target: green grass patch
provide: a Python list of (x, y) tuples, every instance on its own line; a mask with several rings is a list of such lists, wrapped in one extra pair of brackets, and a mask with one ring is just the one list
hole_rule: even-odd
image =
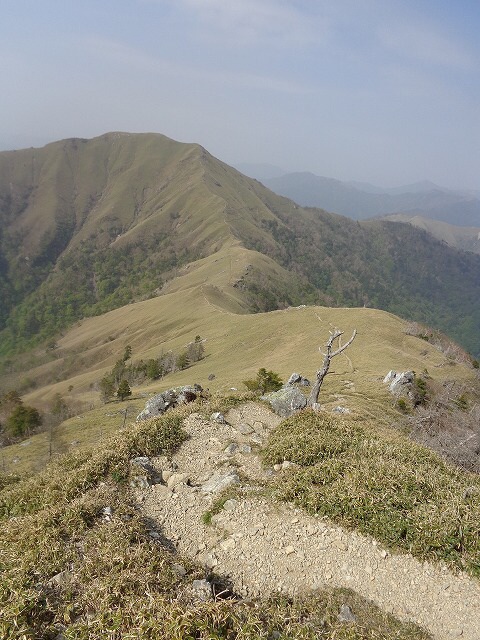
[(271, 465), (288, 459), (300, 466), (275, 480), (275, 493), (281, 499), (294, 502), (311, 513), (325, 516), (340, 525), (372, 536), (390, 548), (409, 552), (422, 559), (443, 561), (480, 578), (480, 477), (452, 467), (434, 453), (395, 433), (380, 435), (374, 427), (365, 423), (358, 425), (353, 421), (306, 411), (284, 421), (272, 435), (262, 453), (265, 463)]

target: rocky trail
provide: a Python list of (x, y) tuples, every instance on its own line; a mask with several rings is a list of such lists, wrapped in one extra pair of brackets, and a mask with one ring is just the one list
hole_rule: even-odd
[[(255, 451), (280, 420), (264, 406), (248, 403), (227, 413), (225, 423), (219, 414), (207, 420), (197, 413), (189, 416), (184, 423), (190, 437), (172, 459), (157, 458), (152, 461), (163, 482), (136, 491), (143, 512), (152, 522), (151, 536), (166, 539), (179, 552), (227, 579), (233, 591), (246, 597), (265, 595), (274, 592), (295, 595), (326, 586), (351, 588), (397, 618), (419, 624), (435, 638), (445, 640), (460, 637), (465, 640), (480, 640), (480, 584), (463, 574), (454, 575), (445, 566), (422, 563), (408, 555), (392, 555), (373, 539), (352, 532), (348, 532), (324, 519), (312, 517), (290, 505), (274, 502), (261, 492), (262, 482), (274, 473), (284, 473), (284, 469), (264, 470)], [(218, 513), (205, 518), (222, 489), (230, 485), (240, 488), (234, 498), (228, 499)]]

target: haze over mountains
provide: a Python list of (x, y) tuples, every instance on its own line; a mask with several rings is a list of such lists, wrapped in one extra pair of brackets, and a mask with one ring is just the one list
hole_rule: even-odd
[(395, 213), (409, 213), (459, 226), (480, 227), (480, 199), (472, 194), (445, 189), (427, 181), (395, 188), (385, 189), (362, 183), (348, 183), (330, 178), (322, 177), (306, 173), (292, 173), (277, 177), (267, 178), (261, 181), (275, 192), (290, 198), (304, 206), (320, 207), (356, 219), (363, 219)]
[[(109, 133), (91, 140), (71, 139), (53, 143), (43, 148), (0, 153), (0, 284), (3, 303), (0, 320), (2, 352), (6, 353), (55, 336), (78, 319), (103, 313), (136, 300), (183, 290), (190, 296), (195, 288), (225, 311), (239, 313), (265, 311), (301, 304), (322, 304), (328, 306), (374, 307), (424, 322), (448, 332), (476, 356), (480, 353), (480, 256), (454, 250), (413, 226), (380, 220), (356, 221), (318, 209), (304, 209), (211, 156), (204, 148), (194, 144), (181, 144), (158, 134)], [(432, 202), (431, 193), (422, 191), (417, 196)], [(368, 197), (402, 198), (394, 195), (372, 194)]]

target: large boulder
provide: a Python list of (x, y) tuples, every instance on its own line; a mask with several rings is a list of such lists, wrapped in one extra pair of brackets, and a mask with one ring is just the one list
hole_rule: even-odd
[(203, 389), (199, 384), (188, 385), (170, 389), (155, 395), (146, 402), (145, 407), (136, 418), (137, 421), (147, 420), (162, 414), (167, 410), (182, 404), (185, 404), (193, 401), (202, 395)]
[(267, 401), (270, 405), (275, 413), (282, 417), (288, 417), (307, 406), (307, 398), (299, 389), (294, 386), (286, 386), (278, 391), (269, 393), (261, 397), (261, 399)]
[(396, 373), (392, 371), (386, 376), (385, 382), (389, 384), (389, 391), (393, 394), (397, 396), (401, 396), (408, 395), (412, 391), (412, 387), (414, 382), (415, 375), (413, 371), (407, 371), (400, 373)]

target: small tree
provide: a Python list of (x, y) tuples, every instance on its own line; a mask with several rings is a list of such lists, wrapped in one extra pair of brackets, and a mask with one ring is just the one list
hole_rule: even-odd
[(154, 380), (158, 379), (161, 375), (162, 371), (158, 360), (154, 359), (149, 359), (146, 364), (146, 375), (148, 379)]
[(120, 399), (122, 401), (132, 393), (128, 382), (125, 378), (120, 383), (118, 388), (117, 391), (117, 395)]
[(178, 369), (182, 370), (186, 368), (190, 365), (190, 362), (189, 357), (187, 352), (183, 352), (178, 356), (177, 360), (176, 365)]
[(190, 363), (194, 363), (204, 358), (204, 347), (203, 342), (201, 336), (197, 335), (195, 338), (194, 342), (189, 343), (187, 347), (187, 352), (188, 358)]
[(260, 368), (255, 379), (242, 381), (249, 391), (251, 391), (262, 394), (273, 391), (276, 391), (282, 387), (283, 382), (277, 373), (272, 371), (268, 371), (264, 368)]
[(55, 417), (57, 422), (61, 422), (69, 417), (70, 417), (70, 411), (68, 406), (66, 402), (60, 393), (56, 393), (53, 398), (52, 402), (50, 406), (50, 413)]
[(309, 397), (308, 404), (311, 407), (317, 407), (319, 393), (325, 377), (329, 370), (332, 359), (344, 351), (353, 341), (356, 335), (356, 329), (354, 329), (352, 337), (345, 344), (334, 351), (331, 350), (336, 339), (338, 340), (340, 345), (340, 338), (344, 332), (336, 329), (332, 332), (330, 332), (330, 337), (325, 346), (326, 350), (323, 354), (324, 358), (322, 368), (316, 372), (316, 380), (313, 386)]
[(17, 406), (7, 420), (6, 425), (6, 430), (7, 434), (13, 437), (22, 437), (31, 434), (33, 430), (41, 425), (42, 421), (41, 417), (37, 409), (22, 404)]
[(99, 386), (102, 396), (103, 401), (105, 402), (113, 396), (115, 392), (115, 383), (112, 375), (105, 375), (100, 381)]

